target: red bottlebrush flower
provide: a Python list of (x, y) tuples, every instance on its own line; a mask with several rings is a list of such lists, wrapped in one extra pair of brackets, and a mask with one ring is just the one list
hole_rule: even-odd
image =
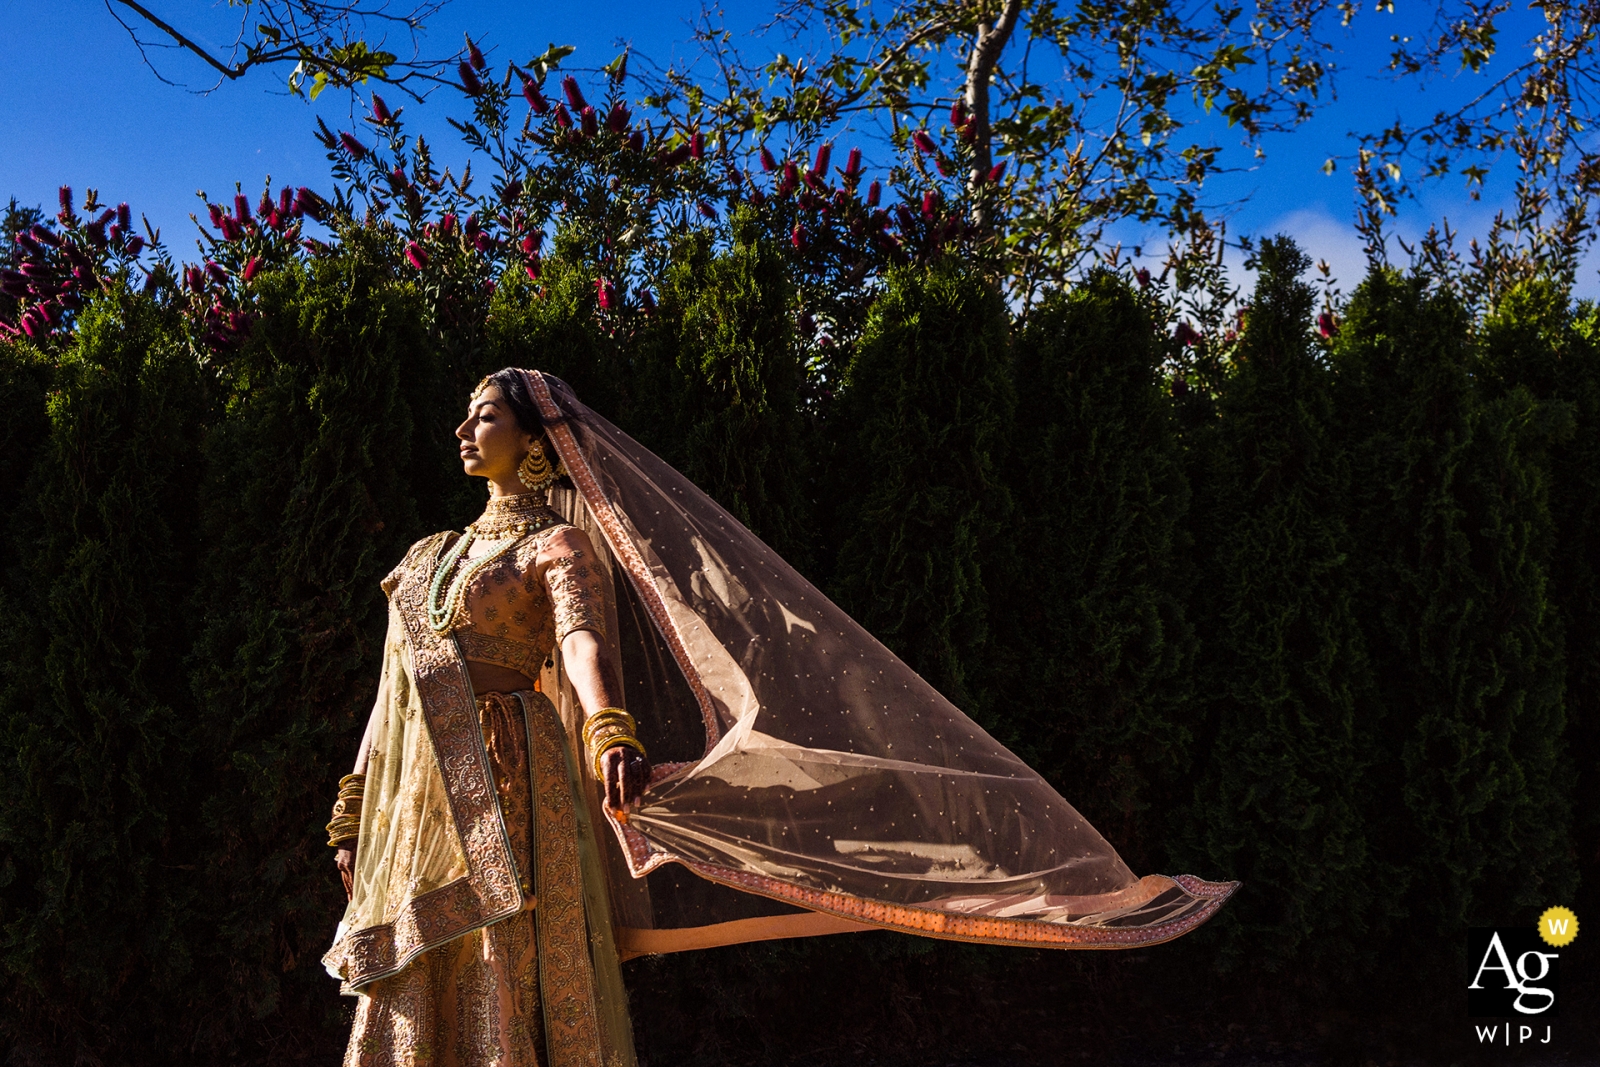
[(73, 192), (70, 186), (64, 185), (58, 189), (58, 198), (62, 216), (69, 216), (73, 214)]
[(488, 252), (496, 246), (495, 240), (488, 234), (480, 231), (475, 236), (473, 243), (474, 248), (480, 252)]
[(611, 108), (606, 119), (606, 126), (613, 132), (621, 133), (626, 129), (631, 117), (630, 110), (619, 100)]
[(237, 194), (234, 201), (235, 215), (240, 223), (250, 220), (251, 214), (250, 205), (247, 197), (242, 194)]
[(950, 112), (950, 123), (952, 127), (960, 129), (968, 124), (968, 117), (963, 99), (957, 98), (952, 104)]
[(549, 103), (543, 95), (538, 84), (530, 78), (523, 78), (523, 94), (535, 115), (544, 115), (549, 109)]
[(203, 285), (203, 277), (197, 267), (191, 266), (185, 266), (183, 273), (183, 284), (193, 292), (199, 292)]
[(598, 308), (603, 311), (611, 311), (616, 300), (616, 293), (612, 284), (604, 279), (595, 279)]
[(509, 204), (513, 202), (519, 198), (522, 192), (522, 183), (518, 180), (514, 179), (507, 182), (500, 192), (500, 199), (502, 203)]
[(281, 216), (287, 217), (292, 215), (293, 193), (290, 187), (285, 186), (280, 192), (277, 205), (277, 210)]
[(26, 277), (19, 272), (8, 270), (0, 271), (0, 291), (11, 297), (20, 298), (26, 296), (28, 292), (28, 285)]
[(949, 177), (953, 175), (954, 171), (954, 165), (952, 161), (941, 152), (936, 157), (936, 168), (942, 176)]
[(626, 146), (631, 152), (641, 152), (644, 147), (644, 135), (642, 131), (636, 131), (627, 139)]
[(542, 242), (542, 233), (526, 235), (520, 243), (521, 251), (527, 256), (532, 256), (536, 254)]
[(122, 243), (123, 229), (118, 223), (113, 223), (109, 230), (108, 239), (110, 244), (114, 247), (119, 247)]
[(125, 247), (126, 254), (132, 257), (137, 257), (141, 254), (145, 244), (145, 238), (141, 235), (136, 234), (128, 238)]
[(708, 220), (715, 221), (718, 217), (717, 213), (713, 207), (706, 201), (700, 201), (697, 205), (698, 212)]
[(468, 37), (467, 44), (469, 59), (472, 67), (477, 71), (483, 71), (487, 69), (487, 62), (481, 51), (475, 43)]
[(759, 208), (766, 203), (766, 196), (760, 189), (753, 189), (749, 195), (749, 201)]
[(1186, 347), (1194, 347), (1201, 339), (1201, 335), (1186, 321), (1180, 321), (1174, 332), (1174, 339)]
[(42, 244), (57, 248), (62, 247), (62, 241), (57, 235), (40, 225), (33, 225), (28, 232), (32, 238)]
[(924, 154), (933, 154), (937, 151), (937, 147), (931, 136), (925, 130), (918, 130), (912, 134), (913, 143), (918, 151)]
[(131, 228), (131, 210), (129, 205), (125, 202), (119, 204), (116, 210), (116, 216), (117, 222), (124, 231), (126, 231)]
[(566, 98), (572, 109), (580, 111), (588, 105), (574, 76), (569, 75), (563, 78), (562, 87)]
[(778, 168), (777, 162), (771, 152), (764, 145), (760, 149), (760, 158), (762, 169), (764, 173), (770, 173)]
[(704, 158), (705, 142), (704, 136), (701, 132), (697, 131), (691, 135), (689, 142), (690, 152), (690, 157), (696, 160), (701, 160)]
[(571, 129), (573, 124), (570, 116), (564, 104), (557, 103), (553, 112), (553, 116), (558, 126), (563, 129)]
[(438, 233), (448, 236), (453, 232), (457, 218), (454, 213), (446, 213), (441, 217), (438, 227)]
[(474, 97), (483, 94), (484, 88), (468, 61), (461, 61), (458, 65), (458, 70), (461, 86), (465, 92)]
[(48, 322), (36, 313), (34, 309), (29, 309), (18, 322), (23, 333), (31, 339), (38, 339), (47, 333)]
[(108, 208), (101, 213), (97, 218), (94, 224), (104, 227), (113, 221), (117, 216), (117, 212), (113, 209)]
[(406, 257), (413, 267), (420, 271), (426, 267), (428, 262), (428, 255), (425, 249), (415, 241), (407, 242), (405, 249)]
[(993, 166), (989, 171), (986, 177), (987, 182), (992, 183), (997, 183), (1002, 180), (1007, 166), (1007, 161), (1001, 161)]
[(537, 255), (533, 255), (526, 260), (524, 264), (524, 268), (528, 278), (532, 281), (537, 281), (541, 274), (542, 270), (542, 264), (540, 259)]
[(876, 207), (879, 203), (881, 196), (881, 185), (878, 181), (874, 181), (869, 186), (866, 199), (866, 203), (869, 208)]
[(368, 150), (351, 133), (341, 132), (339, 136), (339, 141), (344, 148), (354, 159), (359, 160), (366, 157)]
[(926, 219), (932, 219), (938, 210), (940, 198), (937, 192), (931, 190), (924, 192), (921, 202), (921, 214)]
[(793, 229), (791, 235), (791, 244), (797, 251), (802, 252), (806, 251), (809, 243), (808, 236), (804, 227), (800, 224), (796, 224)]
[(847, 164), (845, 170), (846, 176), (852, 179), (858, 178), (862, 170), (862, 153), (858, 147), (853, 147), (847, 157)]
[(797, 165), (792, 161), (785, 161), (783, 169), (783, 183), (787, 185), (791, 190), (798, 185), (800, 172)]
[(22, 246), (26, 253), (31, 256), (44, 256), (44, 247), (28, 233), (19, 232), (16, 236), (16, 243)]
[(243, 233), (231, 215), (221, 214), (219, 220), (218, 228), (224, 241), (230, 242), (238, 240)]
[(371, 108), (374, 121), (380, 125), (386, 125), (390, 123), (393, 117), (382, 98), (376, 94), (373, 94)]
[(592, 106), (586, 106), (580, 111), (581, 129), (586, 137), (592, 137), (597, 134), (599, 126), (598, 114)]
[(251, 282), (261, 269), (262, 262), (260, 257), (251, 257), (243, 269), (242, 277), (245, 282)]
[(1151, 272), (1146, 268), (1141, 268), (1135, 272), (1135, 277), (1138, 285), (1141, 290), (1146, 290), (1150, 287), (1151, 281)]
[(205, 271), (212, 281), (218, 284), (226, 284), (228, 277), (227, 270), (213, 260), (207, 260), (205, 264)]
[(691, 145), (686, 142), (662, 156), (663, 165), (675, 167), (688, 160), (691, 150)]
[(90, 222), (85, 227), (85, 231), (91, 243), (98, 249), (103, 249), (107, 243), (104, 225), (98, 222)]
[(268, 194), (264, 192), (257, 206), (256, 211), (258, 216), (264, 218), (272, 212), (274, 208), (273, 202)]
[(468, 238), (475, 238), (480, 230), (480, 222), (476, 212), (468, 216), (463, 222), (463, 234)]
[(825, 179), (827, 175), (831, 156), (831, 143), (825, 143), (817, 148), (814, 160), (814, 164), (810, 173), (817, 175)]
[(1319, 314), (1317, 321), (1319, 333), (1324, 338), (1332, 338), (1338, 333), (1339, 327), (1335, 318), (1331, 312), (1325, 311)]

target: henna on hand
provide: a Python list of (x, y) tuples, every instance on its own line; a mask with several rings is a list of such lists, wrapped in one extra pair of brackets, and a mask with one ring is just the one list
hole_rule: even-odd
[(616, 810), (624, 809), (638, 799), (649, 783), (651, 764), (645, 756), (630, 747), (618, 745), (608, 750), (601, 757), (605, 773), (605, 793), (607, 805)]

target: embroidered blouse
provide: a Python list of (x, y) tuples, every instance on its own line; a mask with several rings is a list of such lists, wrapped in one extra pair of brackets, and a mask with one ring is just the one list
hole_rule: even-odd
[[(531, 495), (491, 499), (481, 517), (467, 529), (477, 538), (501, 542), (481, 556), (453, 561), (451, 549), (462, 535), (449, 530), (418, 542), (381, 585), (389, 596), (410, 567), (426, 568), (428, 581), (440, 576), (439, 599), (444, 601), (447, 589), (460, 584), (448, 624), (465, 659), (506, 667), (536, 678), (549, 654), (573, 631), (586, 629), (605, 634), (603, 587), (597, 563), (578, 548), (546, 560), (540, 571), (539, 556), (556, 533), (573, 528)], [(449, 567), (452, 573), (438, 576), (439, 567)]]

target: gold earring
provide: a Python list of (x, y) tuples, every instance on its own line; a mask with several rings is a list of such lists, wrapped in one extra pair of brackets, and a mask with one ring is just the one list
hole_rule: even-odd
[(542, 442), (535, 440), (517, 470), (518, 479), (531, 493), (547, 489), (555, 482), (558, 476), (557, 470), (550, 464)]

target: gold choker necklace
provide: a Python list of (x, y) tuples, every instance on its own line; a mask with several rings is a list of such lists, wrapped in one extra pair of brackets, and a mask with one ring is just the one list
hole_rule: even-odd
[(543, 493), (529, 493), (510, 496), (493, 497), (487, 502), (484, 512), (468, 529), (479, 537), (493, 539), (514, 536), (520, 537), (562, 523), (561, 517), (546, 505)]

